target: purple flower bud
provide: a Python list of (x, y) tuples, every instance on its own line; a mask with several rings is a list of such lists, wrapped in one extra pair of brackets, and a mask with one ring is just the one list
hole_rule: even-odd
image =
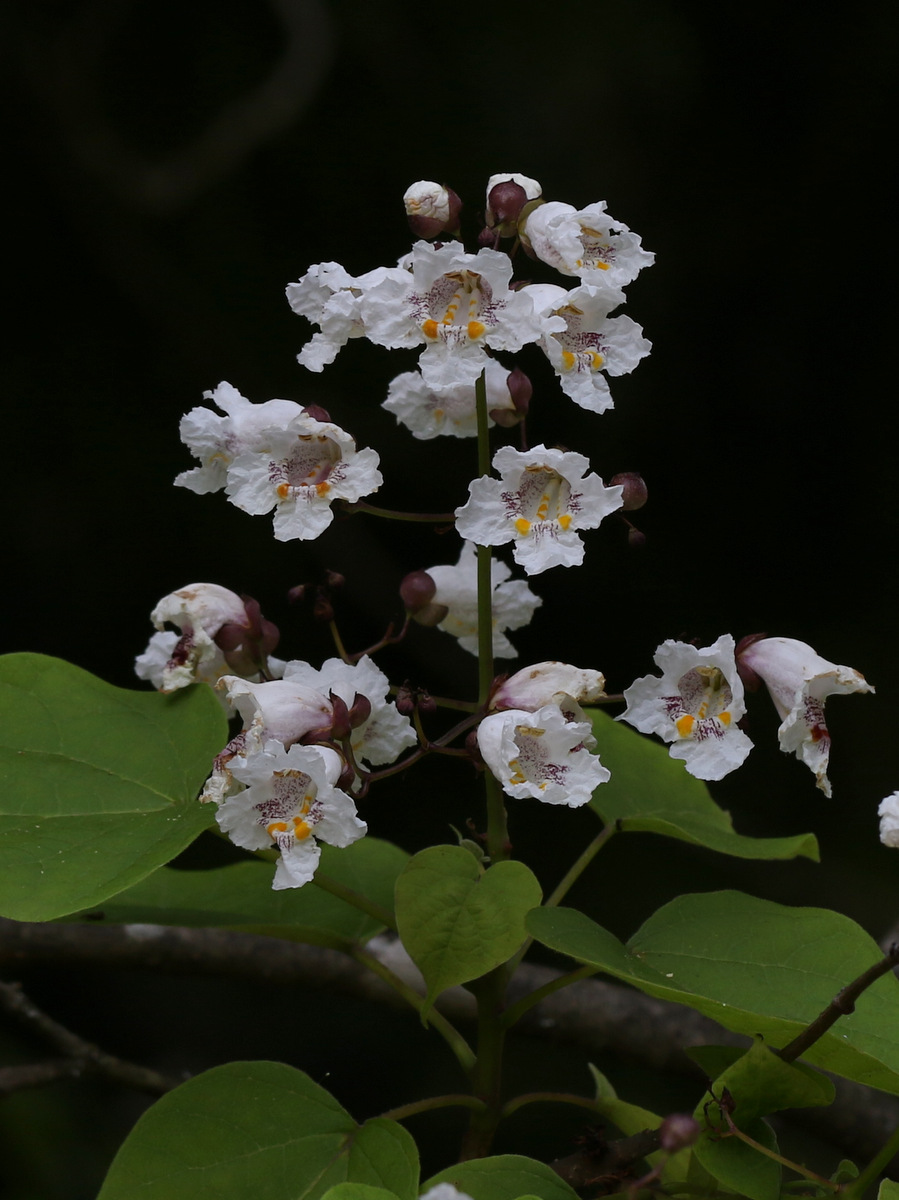
[(459, 219), (462, 203), (457, 194), (443, 185), (430, 181), (419, 181), (408, 188), (403, 198), (410, 229), (417, 237), (431, 239), (443, 233), (455, 234), (459, 228)]
[(736, 664), (739, 675), (747, 691), (752, 692), (757, 692), (764, 682), (760, 676), (749, 666), (748, 662), (741, 660), (742, 653), (757, 642), (767, 638), (767, 633), (759, 633), (752, 635), (747, 635), (738, 642), (735, 651)]
[(427, 607), (433, 599), (436, 592), (436, 583), (426, 571), (416, 571), (410, 573), (402, 580), (399, 590), (406, 612), (412, 615)]
[(372, 704), (368, 697), (358, 692), (354, 695), (353, 705), (349, 707), (348, 714), (350, 723), (353, 729), (357, 728), (370, 718), (372, 708)]
[(332, 710), (332, 721), (329, 735), (336, 741), (340, 741), (349, 736), (352, 728), (348, 707), (343, 699), (332, 691), (329, 691), (329, 699)]
[(305, 406), (304, 414), (317, 421), (330, 424), (331, 420), (330, 414), (322, 407), (318, 405)]
[(334, 618), (334, 609), (326, 592), (322, 587), (317, 588), (316, 596), (313, 607), (313, 618), (318, 621), (323, 622), (331, 622)]
[(609, 482), (609, 486), (622, 486), (622, 511), (634, 511), (644, 506), (648, 497), (648, 491), (645, 481), (637, 472), (624, 472), (615, 475)]
[(413, 690), (408, 683), (405, 683), (398, 689), (395, 700), (395, 706), (398, 712), (405, 716), (411, 716), (415, 710), (415, 695)]
[(633, 548), (638, 549), (643, 547), (646, 542), (646, 537), (641, 531), (631, 526), (628, 531), (628, 544)]

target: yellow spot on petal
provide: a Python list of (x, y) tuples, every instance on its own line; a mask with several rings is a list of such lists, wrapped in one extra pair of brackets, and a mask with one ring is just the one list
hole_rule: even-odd
[(322, 482), (315, 485), (316, 491), (319, 497), (323, 497), (327, 495), (331, 489), (331, 485), (326, 482)]
[(576, 361), (576, 357), (571, 351), (562, 351), (562, 365), (565, 370), (571, 370), (575, 365)]
[(602, 366), (604, 362), (603, 356), (596, 351), (592, 351), (590, 354), (591, 365), (593, 370), (599, 370)]
[(526, 518), (518, 518), (515, 522), (515, 527), (518, 533), (525, 536), (530, 530), (531, 524)]
[(558, 519), (559, 524), (563, 530), (567, 530), (571, 524), (572, 516), (566, 513), (561, 515)]
[(312, 827), (299, 817), (294, 818), (294, 831), (295, 837), (299, 840), (304, 840), (309, 837), (312, 831)]
[(429, 319), (422, 324), (422, 331), (427, 338), (436, 339), (438, 335), (438, 324), (434, 319)]
[(486, 326), (480, 322), (476, 321), (469, 321), (467, 327), (468, 336), (472, 340), (476, 340), (482, 337), (486, 331)]
[(282, 500), (287, 498), (290, 493), (290, 485), (286, 483), (282, 483), (277, 488), (277, 494)]
[(287, 832), (288, 828), (287, 824), (282, 821), (270, 823), (266, 828), (267, 833), (274, 839), (278, 833), (282, 833)]
[(675, 722), (677, 730), (681, 737), (689, 737), (693, 729), (695, 722), (695, 718), (691, 715), (685, 714)]
[(718, 714), (718, 718), (722, 724), (726, 726), (730, 724), (732, 719), (732, 715), (728, 711), (724, 710)]

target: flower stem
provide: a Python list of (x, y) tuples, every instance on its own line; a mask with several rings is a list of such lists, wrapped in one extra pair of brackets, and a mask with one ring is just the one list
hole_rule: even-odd
[(474, 1110), (460, 1149), (460, 1161), (487, 1156), (501, 1115), (500, 1095), (505, 1028), (502, 1019), (506, 987), (509, 975), (506, 966), (501, 966), (490, 972), (475, 983), (469, 985), (469, 989), (474, 992), (478, 1005), (477, 1056), (470, 1074), (473, 1094), (483, 1103), (483, 1108)]
[(335, 879), (317, 870), (311, 881), (322, 890), (340, 899), (370, 916), (396, 933), (396, 921), (393, 913), (381, 905), (358, 892), (342, 884)]
[(899, 1153), (899, 1128), (897, 1128), (882, 1149), (860, 1174), (843, 1189), (842, 1194), (846, 1200), (861, 1200), (868, 1188), (872, 1186), (890, 1161)]
[(355, 502), (341, 502), (342, 511), (349, 513), (362, 512), (392, 520), (453, 525), (455, 518), (455, 513), (411, 513), (374, 506), (364, 501), (360, 500)]
[(617, 825), (613, 822), (603, 828), (581, 853), (572, 865), (546, 901), (544, 906), (549, 907), (558, 906), (567, 893), (596, 855), (617, 831)]
[(476, 1097), (466, 1094), (446, 1094), (432, 1097), (388, 1110), (380, 1114), (381, 1117), (397, 1121), (401, 1121), (418, 1114), (443, 1108), (454, 1107), (468, 1107), (474, 1109), (480, 1109), (484, 1107), (483, 1102)]
[(592, 966), (584, 965), (554, 979), (525, 996), (507, 1009), (503, 1016), (503, 1021), (507, 1028), (511, 1028), (528, 1010), (554, 992), (597, 973), (599, 968)]

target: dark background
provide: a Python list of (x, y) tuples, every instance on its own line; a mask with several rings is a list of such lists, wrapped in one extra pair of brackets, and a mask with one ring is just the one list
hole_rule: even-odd
[[(370, 644), (397, 614), (396, 585), (405, 571), (456, 559), (456, 542), (425, 529), (387, 528), (365, 517), (335, 524), (317, 543), (275, 543), (268, 521), (170, 484), (193, 461), (178, 439), (178, 419), (223, 378), (256, 402), (279, 396), (321, 405), (383, 459), (385, 506), (453, 509), (473, 472), (473, 442), (417, 442), (380, 408), (388, 381), (415, 361), (356, 340), (319, 376), (294, 361), (313, 329), (289, 310), (282, 291), (314, 262), (337, 259), (353, 274), (393, 261), (409, 247), (400, 195), (415, 178), (447, 181), (465, 200), (465, 232), (476, 233), (486, 177), (506, 168), (539, 178), (546, 197), (582, 206), (602, 197), (658, 257), (628, 290), (628, 311), (655, 345), (633, 375), (613, 381), (614, 411), (597, 418), (563, 398), (538, 352), (524, 356), (537, 385), (530, 437), (585, 452), (600, 475), (639, 469), (649, 481), (650, 503), (636, 519), (649, 541), (633, 552), (615, 520), (588, 537), (585, 569), (548, 571), (531, 582), (545, 602), (531, 628), (512, 635), (524, 662), (551, 657), (602, 668), (615, 691), (650, 670), (658, 642), (762, 631), (800, 638), (866, 674), (878, 695), (831, 702), (833, 801), (823, 798), (805, 767), (776, 750), (776, 716), (762, 695), (750, 707), (754, 754), (713, 792), (746, 834), (816, 831), (824, 864), (744, 865), (647, 836), (617, 841), (573, 898), (622, 936), (677, 891), (736, 886), (785, 902), (827, 904), (851, 915), (879, 938), (899, 917), (896, 856), (877, 843), (876, 804), (898, 786), (896, 603), (895, 197), (885, 189), (894, 138), (896, 6), (868, 1), (835, 23), (809, 7), (761, 2), (746, 8), (653, 0), (437, 10), (392, 1), (103, 0), (32, 4), (3, 6), (6, 198), (4, 648), (61, 655), (125, 687), (150, 631), (147, 613), (165, 592), (204, 579), (254, 594), (284, 631), (283, 653), (317, 662), (332, 652), (324, 631), (286, 601), (286, 588), (333, 568), (348, 577), (339, 617), (350, 646)], [(148, 996), (162, 1029), (184, 1024), (179, 1064), (196, 1070), (233, 1056), (284, 1057), (322, 1080), (362, 1118), (384, 1101), (358, 1088), (358, 1062), (373, 1076), (396, 1073), (394, 1104), (413, 1095), (390, 1047), (381, 1066), (357, 1012), (302, 1053), (278, 1044), (283, 996), (260, 1019), (255, 998), (236, 989), (233, 1013), (212, 1015), (215, 987), (89, 975), (64, 982), (72, 1023), (110, 1049), (147, 1060)], [(8, 1168), (50, 1197), (88, 1196), (139, 1105), (93, 1110), (68, 1086), (8, 1102)], [(439, 790), (445, 773), (426, 768), (366, 815), (376, 831), (413, 850), (472, 813), (466, 787)], [(450, 694), (471, 691), (475, 663), (446, 636), (417, 629), (385, 666)], [(576, 838), (593, 836), (589, 815), (513, 813), (516, 843), (550, 885)], [(59, 1016), (60, 979), (47, 972), (32, 980), (36, 997)], [(397, 1017), (403, 1059), (419, 1033)]]

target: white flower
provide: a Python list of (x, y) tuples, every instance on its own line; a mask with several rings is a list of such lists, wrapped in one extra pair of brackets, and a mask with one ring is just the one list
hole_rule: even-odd
[(353, 438), (336, 425), (301, 416), (290, 423), (284, 430), (272, 435), (267, 448), (241, 453), (229, 467), (226, 491), (233, 504), (250, 514), (263, 514), (275, 509), (274, 526), (277, 541), (316, 538), (334, 520), (330, 504), (338, 498), (352, 502), (378, 489), (382, 483), (377, 452), (367, 448), (357, 452)]
[(588, 722), (568, 722), (556, 704), (549, 704), (533, 712), (514, 709), (487, 715), (477, 728), (477, 739), (480, 752), (486, 764), (508, 795), (518, 798), (534, 797), (546, 803), (578, 807), (588, 803), (596, 787), (609, 779), (610, 773), (589, 750), (596, 745)]
[(401, 268), (386, 270), (381, 279), (362, 294), (361, 307), (367, 338), (390, 349), (425, 345), (419, 365), (426, 384), (439, 388), (474, 382), (486, 363), (486, 347), (516, 351), (526, 343), (539, 340), (542, 330), (529, 299), (521, 292), (509, 291), (513, 265), (506, 254), (485, 248), (471, 255), (455, 242), (436, 246), (420, 240), (411, 250), (411, 273)]
[(232, 591), (215, 584), (199, 583), (190, 585), (162, 598), (151, 613), (151, 619), (157, 630), (162, 630), (167, 622), (177, 626), (180, 636), (170, 632), (158, 633), (152, 636), (146, 651), (136, 659), (135, 670), (139, 677), (150, 681), (162, 692), (171, 692), (197, 681), (213, 684), (229, 670), (222, 652), (213, 640), (224, 624), (231, 623), (245, 624), (247, 619), (244, 601)]
[(899, 849), (899, 790), (882, 800), (877, 811), (880, 818), (880, 840), (887, 846)]
[[(477, 422), (475, 383), (459, 384), (445, 388), (429, 387), (418, 370), (396, 376), (389, 385), (388, 396), (382, 407), (390, 412), (420, 440), (432, 439), (442, 434), (458, 437), (477, 437)], [(487, 359), (485, 363), (486, 374), (485, 379), (488, 411), (504, 409), (514, 412), (515, 408), (507, 383), (510, 373), (494, 359)]]
[(220, 803), (216, 816), (217, 823), (236, 845), (251, 851), (277, 846), (281, 854), (272, 886), (276, 890), (302, 886), (313, 878), (321, 854), (316, 839), (338, 847), (346, 847), (365, 835), (368, 826), (357, 817), (352, 799), (335, 786), (342, 769), (342, 759), (334, 751), (323, 747), (291, 746), (287, 751), (278, 741), (270, 741), (250, 759), (237, 759), (232, 764), (232, 774), (246, 788)]
[(608, 313), (624, 300), (623, 292), (613, 289), (601, 291), (586, 285), (568, 291), (555, 285), (538, 284), (524, 289), (547, 324), (540, 344), (553, 366), (564, 392), (581, 407), (600, 414), (614, 406), (605, 372), (613, 377), (629, 373), (651, 349), (651, 343), (643, 337), (641, 327), (626, 316), (609, 317)]
[(421, 1196), (419, 1200), (473, 1200), (470, 1196), (465, 1193), (458, 1191), (452, 1184), (446, 1183), (441, 1183), (433, 1187)]
[(395, 761), (402, 750), (416, 743), (417, 737), (408, 717), (401, 715), (388, 699), (390, 685), (387, 677), (365, 654), (356, 664), (348, 664), (338, 658), (328, 659), (318, 671), (308, 663), (297, 661), (287, 663), (284, 672), (285, 680), (328, 696), (333, 692), (351, 709), (357, 696), (362, 695), (372, 705), (369, 717), (350, 732), (350, 744), (357, 763), (379, 765)]
[(229, 704), (243, 718), (243, 729), (217, 756), (200, 798), (201, 802), (220, 801), (233, 790), (232, 766), (236, 759), (251, 760), (268, 741), (276, 740), (287, 748), (309, 734), (329, 730), (332, 720), (332, 707), (328, 699), (317, 690), (289, 680), (278, 680), (256, 683), (228, 674), (220, 680), (217, 687), (226, 694)]
[[(575, 705), (596, 703), (605, 693), (605, 679), (601, 672), (554, 661), (545, 661), (521, 670), (506, 679), (492, 696), (490, 708), (496, 710), (517, 708), (532, 712), (546, 704), (555, 704), (565, 710), (571, 700)], [(580, 714), (578, 719), (586, 719)], [(570, 712), (565, 713), (571, 719)]]
[(586, 283), (598, 288), (620, 289), (633, 281), (641, 269), (654, 263), (654, 255), (642, 249), (640, 238), (606, 212), (605, 202), (599, 201), (579, 211), (569, 204), (550, 202), (537, 207), (527, 218), (522, 237), (537, 257), (566, 275), (579, 276)]
[(743, 689), (734, 658), (735, 644), (731, 635), (723, 635), (710, 647), (700, 649), (685, 643), (668, 640), (657, 650), (654, 660), (663, 673), (662, 677), (646, 676), (637, 681), (623, 693), (629, 708), (618, 719), (627, 721), (642, 732), (656, 734), (671, 744), (670, 756), (683, 760), (689, 772), (700, 779), (718, 780), (742, 764), (752, 747), (751, 741), (736, 725), (745, 712)]
[(500, 545), (512, 540), (514, 559), (531, 575), (557, 565), (580, 565), (585, 550), (576, 530), (596, 528), (605, 516), (621, 507), (622, 487), (606, 488), (596, 474), (585, 475), (590, 463), (583, 455), (539, 446), (525, 453), (505, 446), (495, 454), (492, 465), (502, 476), (500, 481), (485, 476), (469, 484), (470, 500), (456, 511), (457, 529), (461, 536), (480, 545)]
[(765, 683), (782, 721), (778, 733), (780, 748), (787, 753), (792, 752), (814, 772), (818, 788), (829, 797), (832, 789), (827, 775), (830, 747), (830, 738), (824, 716), (824, 704), (828, 695), (875, 691), (859, 672), (851, 668), (834, 664), (820, 657), (813, 648), (802, 642), (791, 638), (774, 637), (751, 641), (739, 652), (740, 671), (749, 671)]
[(199, 494), (214, 492), (225, 486), (228, 468), (237, 456), (247, 451), (261, 451), (269, 444), (271, 434), (286, 427), (289, 422), (303, 413), (304, 409), (293, 401), (274, 399), (257, 405), (248, 401), (230, 383), (222, 382), (212, 391), (204, 391), (204, 398), (212, 400), (226, 415), (222, 418), (207, 408), (197, 407), (183, 417), (180, 424), (180, 437), (203, 466), (179, 474), (175, 480), (176, 486), (185, 486)]
[(450, 219), (450, 193), (445, 186), (432, 181), (417, 181), (408, 188), (404, 194), (403, 199), (406, 215), (424, 218), (445, 223)]
[[(430, 567), (425, 571), (437, 587), (431, 603), (448, 608), (446, 615), (437, 626), (457, 638), (461, 647), (473, 654), (478, 655), (478, 620), (477, 555), (475, 545), (465, 541), (457, 564)], [(515, 648), (504, 635), (505, 630), (523, 627), (529, 623), (536, 608), (542, 604), (542, 599), (532, 593), (524, 580), (510, 580), (511, 569), (505, 564), (493, 558), (491, 570), (493, 638), (493, 655), (498, 658), (510, 658), (518, 656)]]
[(297, 356), (298, 363), (315, 372), (321, 372), (324, 366), (334, 361), (338, 352), (351, 339), (366, 335), (360, 304), (362, 294), (367, 287), (380, 281), (390, 268), (378, 268), (359, 277), (352, 277), (339, 263), (329, 262), (312, 266), (299, 282), (288, 285), (286, 293), (291, 309), (321, 328)]

